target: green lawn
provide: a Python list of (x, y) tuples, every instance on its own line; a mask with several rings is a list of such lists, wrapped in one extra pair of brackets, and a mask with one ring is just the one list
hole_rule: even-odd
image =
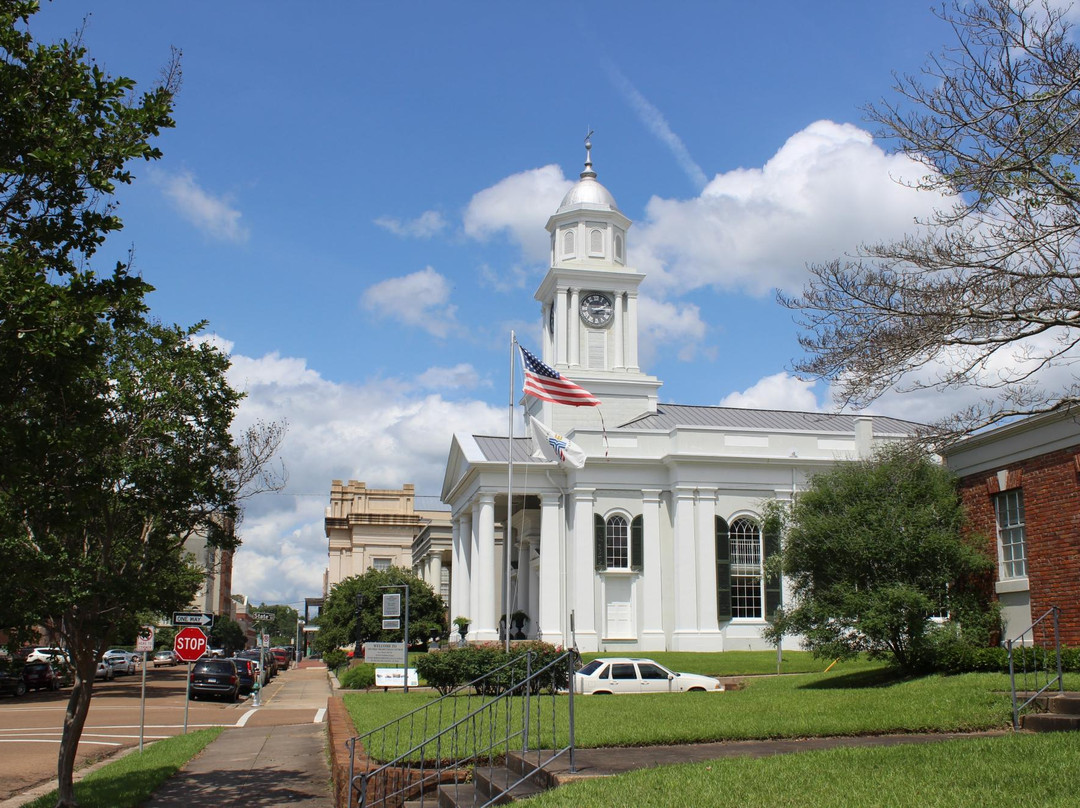
[[(627, 656), (637, 656), (650, 658), (672, 670), (721, 677), (771, 674), (816, 673), (824, 672), (834, 661), (815, 658), (811, 652), (786, 650), (782, 654), (782, 660), (778, 672), (776, 651), (733, 651), (713, 653), (673, 652), (629, 652)], [(841, 663), (837, 662), (832, 668), (832, 672), (851, 672), (879, 668), (881, 664), (860, 659)], [(584, 662), (595, 658), (617, 656), (610, 652), (582, 654)]]
[[(158, 787), (220, 734), (223, 728), (218, 727), (200, 730), (157, 741), (145, 747), (142, 753), (135, 751), (93, 772), (75, 784), (75, 794), (81, 808), (135, 808), (147, 800)], [(52, 792), (28, 804), (23, 808), (52, 808), (57, 802), (57, 791)]]
[(759, 759), (739, 758), (695, 764), (644, 769), (625, 775), (571, 783), (525, 802), (531, 808), (589, 808), (593, 806), (631, 805), (640, 808), (656, 806), (701, 806), (743, 808), (747, 806), (857, 808), (865, 806), (908, 806), (920, 808), (980, 808), (1005, 802), (1028, 806), (1076, 806), (1076, 785), (1080, 778), (1080, 733), (1051, 733), (1039, 735), (1019, 735), (889, 747), (816, 751)]

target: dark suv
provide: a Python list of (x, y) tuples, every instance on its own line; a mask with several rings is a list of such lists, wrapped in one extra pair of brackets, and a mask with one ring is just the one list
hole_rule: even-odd
[(239, 694), (239, 680), (236, 668), (231, 659), (201, 659), (194, 664), (189, 683), (191, 699), (196, 699), (201, 696), (217, 696), (229, 701), (236, 701)]

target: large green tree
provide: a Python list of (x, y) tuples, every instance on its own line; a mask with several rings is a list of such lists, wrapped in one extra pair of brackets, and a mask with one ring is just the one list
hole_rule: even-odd
[(268, 604), (262, 603), (252, 610), (259, 613), (269, 613), (274, 615), (274, 620), (267, 624), (260, 624), (261, 630), (270, 635), (271, 646), (295, 645), (299, 614), (295, 608), (284, 604)]
[(0, 624), (16, 642), (34, 637), (39, 626), (63, 640), (76, 668), (58, 756), (58, 806), (76, 805), (71, 781), (75, 754), (89, 708), (97, 657), (120, 635), (133, 635), (141, 613), (167, 613), (189, 603), (202, 577), (182, 547), (191, 536), (225, 548), (236, 547), (241, 492), (266, 482), (265, 469), (281, 435), (280, 427), (256, 427), (235, 440), (229, 428), (240, 397), (224, 380), (229, 358), (198, 338), (198, 329), (163, 325), (150, 320), (144, 298), (152, 288), (121, 262), (105, 272), (94, 271), (94, 258), (109, 234), (121, 228), (113, 194), (118, 184), (131, 182), (131, 162), (160, 157), (151, 140), (172, 124), (172, 102), (179, 80), (179, 63), (170, 63), (159, 86), (137, 97), (131, 79), (111, 77), (93, 63), (78, 38), (56, 44), (35, 44), (28, 28), (38, 4), (25, 0), (0, 0), (0, 402), (0, 592)]
[(938, 201), (940, 209), (899, 240), (864, 245), (855, 255), (812, 266), (810, 281), (799, 298), (780, 297), (782, 302), (799, 311), (807, 357), (795, 366), (804, 375), (832, 380), (840, 402), (863, 407), (889, 389), (952, 389), (963, 385), (984, 399), (938, 424), (938, 432), (954, 437), (1013, 416), (1070, 407), (1080, 403), (1080, 382), (1070, 369), (1080, 349), (1080, 183), (1080, 53), (1067, 4), (1037, 0), (955, 0), (939, 12), (955, 33), (953, 43), (928, 61), (921, 75), (897, 77), (895, 95), (866, 109), (884, 143), (895, 146), (923, 168), (897, 178)]
[(989, 601), (981, 596), (980, 579), (991, 571), (994, 563), (985, 553), (984, 544), (961, 535), (964, 513), (950, 471), (908, 447), (888, 449), (873, 459), (847, 463), (815, 476), (788, 511), (774, 506), (770, 518), (782, 521), (784, 540), (779, 562), (791, 588), (792, 600), (779, 611), (768, 636), (802, 635), (807, 648), (826, 658), (849, 658), (861, 652), (892, 659), (902, 670), (915, 671), (925, 664), (932, 617), (947, 614), (955, 621), (984, 621)]
[[(382, 629), (382, 598), (383, 594), (404, 593), (399, 585), (409, 585), (409, 624), (410, 643), (425, 642), (432, 637), (445, 637), (447, 633), (445, 607), (440, 596), (435, 593), (431, 586), (404, 568), (391, 566), (388, 570), (369, 570), (362, 575), (346, 578), (332, 588), (325, 601), (318, 620), (318, 630), (313, 643), (315, 649), (323, 653), (346, 647), (352, 647), (357, 640), (357, 622), (359, 618), (360, 642), (399, 642), (403, 640), (402, 630)], [(361, 596), (359, 616), (357, 612), (357, 595)]]

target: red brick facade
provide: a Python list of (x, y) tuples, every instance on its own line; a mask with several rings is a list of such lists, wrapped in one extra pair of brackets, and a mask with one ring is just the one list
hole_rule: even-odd
[[(1060, 627), (1062, 644), (1080, 647), (1080, 443), (1074, 446), (1007, 463), (997, 468), (965, 476), (960, 481), (962, 498), (969, 517), (969, 531), (987, 536), (992, 553), (997, 557), (996, 523), (993, 494), (1018, 487), (1023, 493), (1027, 566), (1032, 618), (1036, 619), (1053, 606), (1061, 607)], [(999, 486), (998, 469), (1009, 471), (1005, 487)]]

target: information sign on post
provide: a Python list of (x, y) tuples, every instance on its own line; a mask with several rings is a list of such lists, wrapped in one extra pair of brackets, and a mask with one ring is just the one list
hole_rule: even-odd
[(393, 618), (400, 617), (401, 613), (401, 598), (400, 594), (394, 593), (392, 594), (383, 594), (382, 598), (383, 600), (382, 616), (386, 618)]
[(154, 643), (155, 631), (153, 626), (146, 625), (141, 627), (136, 640), (135, 652), (152, 652), (154, 649)]

